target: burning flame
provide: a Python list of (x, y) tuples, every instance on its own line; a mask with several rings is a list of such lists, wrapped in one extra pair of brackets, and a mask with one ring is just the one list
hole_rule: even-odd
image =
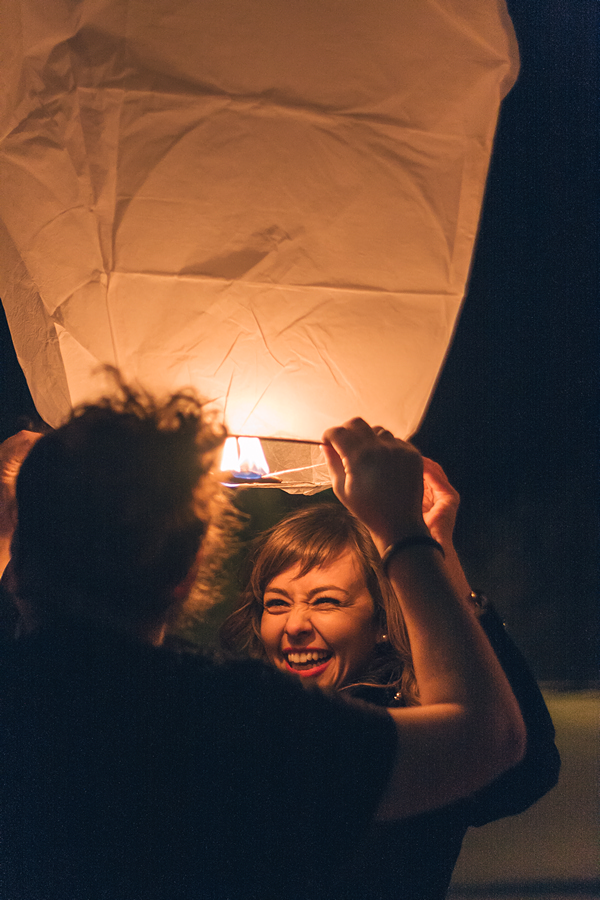
[(225, 443), (220, 465), (220, 471), (231, 472), (235, 477), (251, 480), (258, 480), (263, 476), (269, 474), (269, 468), (259, 439), (251, 437), (228, 437)]

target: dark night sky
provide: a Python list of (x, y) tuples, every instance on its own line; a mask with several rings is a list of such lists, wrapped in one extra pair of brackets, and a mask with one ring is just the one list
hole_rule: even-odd
[(600, 356), (598, 301), (598, 2), (553, 0), (508, 2), (520, 45), (522, 68), (517, 84), (505, 101), (500, 120), (469, 291), (451, 352), (417, 441), (422, 450), (442, 462), (464, 498), (457, 540), (470, 564), (469, 573), (496, 599), (513, 631), (542, 678), (578, 681), (595, 676), (598, 644), (598, 432)]
[[(440, 461), (463, 496), (457, 538), (472, 583), (490, 593), (541, 679), (582, 685), (597, 677), (598, 619), (598, 436), (600, 353), (598, 303), (598, 45), (600, 4), (595, 0), (508, 0), (521, 51), (521, 73), (502, 110), (469, 290), (454, 342), (425, 421), (415, 440), (422, 451)], [(33, 408), (13, 351), (5, 321), (0, 326), (0, 440), (17, 430), (20, 416)]]

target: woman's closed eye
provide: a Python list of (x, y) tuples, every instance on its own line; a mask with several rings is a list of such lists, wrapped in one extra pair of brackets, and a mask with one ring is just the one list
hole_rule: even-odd
[(312, 605), (316, 606), (327, 605), (331, 605), (337, 607), (341, 605), (341, 601), (335, 597), (327, 596), (320, 596), (315, 598), (311, 601)]
[[(263, 609), (268, 612), (275, 613), (282, 613), (287, 611), (292, 608), (293, 604), (289, 599), (281, 596), (272, 596), (263, 600)], [(311, 607), (325, 607), (329, 606), (335, 608), (341, 606), (341, 601), (333, 596), (326, 595), (314, 597), (308, 602)]]
[(282, 597), (272, 597), (263, 600), (263, 609), (270, 612), (283, 612), (290, 608), (291, 605), (289, 601)]

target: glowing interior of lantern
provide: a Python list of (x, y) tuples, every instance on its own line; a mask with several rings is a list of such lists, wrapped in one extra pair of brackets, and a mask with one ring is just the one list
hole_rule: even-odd
[(229, 437), (225, 443), (220, 466), (220, 470), (232, 473), (239, 477), (254, 479), (269, 474), (269, 468), (259, 439), (250, 437)]

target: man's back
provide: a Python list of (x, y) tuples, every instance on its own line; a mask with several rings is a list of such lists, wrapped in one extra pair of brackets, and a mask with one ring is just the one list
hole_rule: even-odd
[(70, 898), (240, 898), (327, 893), (327, 880), (342, 863), (372, 815), (391, 768), (395, 731), (389, 719), (305, 690), (257, 663), (232, 663), (219, 667), (206, 658), (158, 649), (101, 629), (72, 627), (46, 629), (9, 647), (1, 663), (2, 845), (0, 893), (5, 900), (66, 900)]

